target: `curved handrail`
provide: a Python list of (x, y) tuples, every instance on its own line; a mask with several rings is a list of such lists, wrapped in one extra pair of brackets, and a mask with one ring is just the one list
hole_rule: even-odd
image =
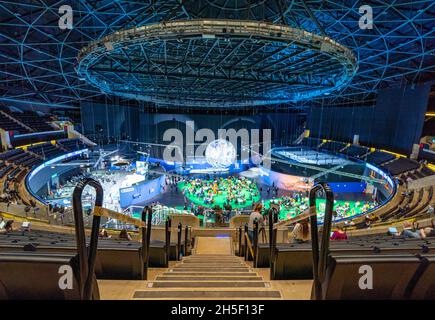
[(92, 186), (96, 191), (95, 207), (94, 212), (97, 211), (97, 208), (101, 208), (103, 201), (103, 188), (99, 182), (90, 178), (83, 178), (77, 185), (73, 193), (73, 209), (75, 225), (76, 240), (80, 269), (80, 295), (81, 299), (88, 300), (92, 299), (93, 282), (96, 253), (98, 242), (98, 234), (101, 216), (94, 214), (93, 218), (90, 243), (88, 253), (86, 246), (86, 238), (83, 217), (83, 210), (81, 198), (84, 188), (88, 185)]
[[(95, 264), (97, 252), (99, 231), (100, 227), (101, 217), (110, 217), (128, 223), (133, 224), (145, 230), (144, 214), (142, 214), (142, 221), (102, 207), (103, 199), (103, 188), (99, 182), (91, 178), (82, 178), (75, 188), (73, 194), (73, 210), (75, 227), (77, 250), (79, 258), (80, 272), (80, 297), (84, 300), (89, 300), (92, 298)], [(88, 184), (96, 190), (96, 196), (90, 237), (89, 250), (87, 250), (86, 243), (86, 237), (83, 217), (82, 194), (84, 189)], [(148, 216), (148, 228), (149, 232), (142, 233), (143, 257), (147, 263), (148, 258), (151, 229), (151, 224), (152, 212)], [(147, 209), (148, 213), (151, 210)]]
[[(322, 283), (325, 277), (327, 259), (329, 251), (329, 244), (334, 202), (334, 196), (332, 191), (327, 183), (319, 183), (312, 187), (309, 194), (311, 234), (312, 251), (313, 259), (313, 265), (314, 289), (313, 293), (316, 300), (321, 299), (322, 289)], [(319, 251), (317, 215), (316, 202), (316, 193), (321, 190), (325, 191), (326, 203), (323, 228), (322, 233), (321, 246)]]

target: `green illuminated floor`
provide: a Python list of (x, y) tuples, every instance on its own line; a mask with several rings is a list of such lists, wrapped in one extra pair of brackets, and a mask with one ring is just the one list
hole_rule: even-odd
[[(358, 215), (371, 209), (375, 207), (376, 203), (372, 202), (356, 201), (346, 201), (336, 200), (334, 204), (334, 209), (338, 214), (340, 218), (349, 218)], [(292, 218), (300, 214), (308, 208), (308, 199), (303, 197), (300, 201), (293, 203), (291, 207), (282, 205), (280, 207), (280, 215), (279, 219), (283, 220)], [(323, 216), (326, 201), (323, 199), (317, 199), (316, 204), (317, 212)], [(270, 203), (272, 200), (268, 200), (264, 202), (266, 208), (270, 208)], [(282, 200), (282, 198), (279, 198), (272, 201), (278, 202)]]
[[(233, 209), (239, 209), (249, 207), (251, 207), (254, 202), (258, 202), (260, 199), (259, 191), (255, 183), (253, 181), (250, 188), (244, 188), (239, 191), (238, 197), (246, 199), (246, 202), (242, 204), (235, 201), (231, 201), (231, 205)], [(190, 193), (186, 193), (187, 199), (192, 202), (196, 205), (200, 205), (207, 208), (213, 208), (218, 204), (222, 209), (227, 200), (228, 193), (225, 189), (219, 194), (213, 196), (214, 203), (205, 203), (204, 199), (196, 196)], [(186, 190), (190, 187), (194, 187), (188, 182), (181, 182), (177, 185), (181, 191)], [(221, 183), (224, 188), (229, 184), (225, 180)]]

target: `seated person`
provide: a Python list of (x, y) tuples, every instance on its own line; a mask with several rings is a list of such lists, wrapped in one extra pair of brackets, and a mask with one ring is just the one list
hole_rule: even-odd
[(119, 237), (119, 239), (130, 241), (132, 240), (131, 236), (130, 235), (127, 231), (126, 229), (122, 229), (120, 232)]
[(415, 231), (412, 225), (409, 221), (405, 221), (403, 224), (403, 231), (400, 233), (396, 234), (396, 236), (400, 236), (404, 238), (408, 238), (412, 239), (412, 238), (416, 239), (420, 239), (421, 237), (420, 233), (419, 231)]
[(3, 227), (5, 231), (5, 233), (12, 232), (13, 230), (13, 226), (14, 220), (8, 220), (4, 225), (4, 227)]
[(335, 230), (331, 236), (330, 240), (347, 240), (347, 235), (345, 231), (343, 230), (341, 226), (337, 226), (337, 230)]
[(311, 240), (311, 236), (309, 220), (307, 218), (296, 223), (295, 227), (290, 235), (290, 240), (291, 242), (304, 243)]
[(107, 239), (112, 238), (110, 237), (112, 236), (108, 235), (107, 230), (103, 229), (101, 229), (99, 233), (99, 238), (103, 239)]

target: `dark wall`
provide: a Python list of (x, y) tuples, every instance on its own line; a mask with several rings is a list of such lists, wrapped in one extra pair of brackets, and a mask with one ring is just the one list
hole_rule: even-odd
[(81, 104), (81, 118), (84, 134), (98, 143), (99, 140), (104, 141), (108, 138), (125, 139), (136, 139), (139, 134), (139, 112), (137, 108), (109, 104), (89, 103), (86, 102)]
[(166, 129), (176, 128), (184, 133), (186, 121), (194, 121), (196, 130), (203, 128), (208, 128), (214, 130), (216, 137), (218, 129), (233, 129), (238, 130), (244, 128), (249, 129), (271, 129), (273, 142), (280, 144), (292, 143), (303, 131), (306, 121), (306, 114), (294, 113), (273, 113), (237, 116), (228, 114), (224, 111), (220, 114), (182, 113), (182, 110), (172, 113), (161, 113), (142, 111), (138, 108), (108, 104), (99, 104), (83, 103), (81, 107), (81, 114), (84, 134), (98, 143), (100, 138), (104, 142), (109, 137), (143, 142), (158, 143), (163, 143), (163, 135)]
[(360, 143), (370, 146), (388, 149), (407, 154), (411, 152), (413, 143), (419, 143), (424, 123), (424, 115), (426, 111), (430, 89), (430, 85), (422, 85), (414, 87), (385, 89), (379, 91), (376, 103), (372, 106), (338, 107), (311, 107), (308, 119), (308, 126), (311, 136), (332, 139), (351, 143), (355, 134), (360, 134)]

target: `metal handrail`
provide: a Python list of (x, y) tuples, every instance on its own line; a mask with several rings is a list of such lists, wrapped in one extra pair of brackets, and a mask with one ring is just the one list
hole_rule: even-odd
[[(249, 253), (250, 253), (253, 258), (254, 256), (254, 252), (251, 242), (249, 238), (249, 236), (247, 232), (245, 232), (245, 239), (246, 247), (249, 248)], [(246, 253), (248, 253), (248, 251), (244, 251), (246, 252), (245, 255), (245, 260), (249, 260)]]
[(175, 260), (180, 261), (181, 259), (181, 248), (182, 230), (182, 225), (180, 221), (177, 228), (177, 259)]
[[(76, 242), (80, 268), (80, 295), (81, 299), (88, 300), (92, 299), (92, 294), (93, 290), (95, 265), (98, 243), (98, 239), (100, 227), (101, 217), (113, 218), (123, 222), (133, 224), (142, 229), (142, 242), (143, 274), (146, 280), (149, 256), (149, 248), (151, 232), (151, 228), (152, 212), (150, 208), (146, 207), (142, 214), (142, 220), (136, 219), (125, 215), (102, 207), (103, 199), (103, 188), (99, 182), (91, 178), (83, 178), (78, 183), (73, 192), (72, 200), (75, 226)], [(92, 219), (91, 234), (90, 238), (89, 249), (86, 246), (86, 238), (83, 213), (82, 198), (82, 194), (84, 189), (88, 184), (96, 190), (95, 206)], [(146, 213), (148, 213), (148, 226), (146, 225), (145, 220)]]
[(90, 178), (83, 178), (77, 185), (73, 193), (73, 205), (77, 250), (79, 259), (80, 271), (80, 281), (79, 286), (80, 296), (82, 300), (90, 300), (92, 296), (94, 275), (95, 263), (98, 241), (98, 235), (101, 216), (94, 214), (92, 225), (89, 252), (86, 247), (86, 237), (83, 216), (83, 210), (81, 198), (84, 188), (88, 185), (92, 186), (96, 191), (95, 208), (101, 207), (103, 202), (103, 188), (99, 182)]
[(187, 224), (185, 227), (184, 237), (184, 241), (183, 256), (187, 256), (187, 247), (189, 240), (189, 227)]
[(170, 247), (171, 229), (172, 219), (169, 217), (168, 217), (165, 223), (165, 235), (166, 253), (166, 267), (169, 267), (170, 251)]
[(239, 244), (238, 252), (238, 256), (241, 257), (242, 255), (242, 228), (243, 227), (239, 226), (238, 231), (238, 246)]
[(253, 239), (253, 244), (252, 242), (253, 250), (253, 264), (255, 268), (257, 265), (258, 244), (259, 230), (259, 223), (257, 219), (256, 218), (254, 222)]
[[(334, 196), (331, 189), (327, 183), (320, 183), (312, 187), (309, 195), (310, 213), (311, 235), (313, 262), (313, 272), (314, 282), (313, 284), (314, 288), (313, 292), (314, 296), (313, 298), (317, 300), (321, 299), (322, 293), (322, 284), (325, 279), (328, 254), (329, 254), (329, 244), (334, 202)], [(319, 250), (316, 200), (316, 196), (317, 192), (323, 190), (326, 197), (326, 203), (323, 228), (322, 232), (321, 246)]]
[(142, 228), (142, 238), (143, 266), (143, 271), (144, 269), (143, 279), (146, 280), (148, 279), (147, 275), (148, 275), (149, 260), (150, 244), (151, 240), (152, 224), (153, 212), (151, 207), (145, 206), (142, 212), (142, 221), (145, 223), (146, 220), (147, 224), (146, 228)]

